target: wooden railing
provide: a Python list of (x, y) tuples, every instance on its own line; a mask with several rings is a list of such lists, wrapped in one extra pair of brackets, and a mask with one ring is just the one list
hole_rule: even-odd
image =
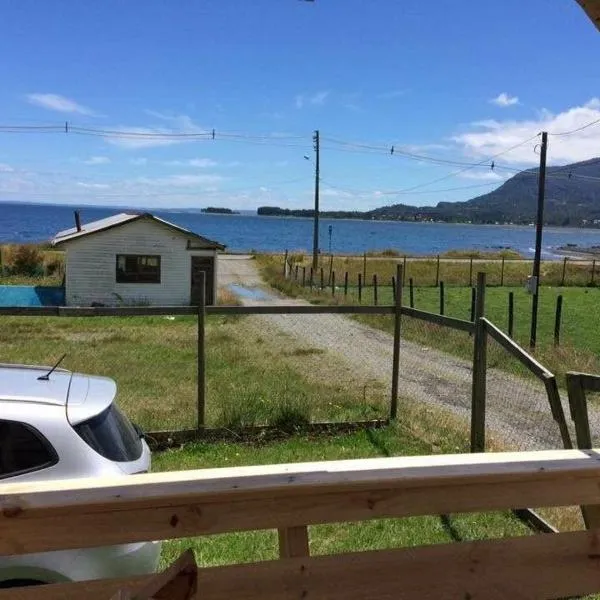
[[(262, 529), (279, 529), (280, 560), (250, 564), (200, 568), (199, 598), (258, 600), (312, 598), (342, 599), (427, 598), (557, 598), (589, 594), (600, 590), (600, 549), (597, 531), (570, 532), (325, 556), (309, 556), (309, 525), (395, 517), (501, 510), (530, 506), (538, 507), (599, 504), (600, 500), (600, 453), (594, 450), (565, 450), (527, 453), (482, 454), (394, 458), (173, 472), (114, 478), (0, 485), (0, 556)], [(129, 580), (105, 580), (0, 591), (0, 600), (108, 599), (119, 589), (142, 585), (148, 578), (140, 577)]]

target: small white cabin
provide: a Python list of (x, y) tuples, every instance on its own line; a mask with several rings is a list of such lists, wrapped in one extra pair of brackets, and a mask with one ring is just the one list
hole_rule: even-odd
[(205, 274), (207, 304), (214, 304), (217, 285), (217, 252), (225, 249), (224, 245), (203, 237), (148, 213), (139, 214), (123, 213), (82, 225), (76, 212), (76, 227), (58, 233), (52, 241), (53, 245), (65, 250), (65, 303), (70, 306), (161, 305), (194, 305), (198, 303), (201, 273)]

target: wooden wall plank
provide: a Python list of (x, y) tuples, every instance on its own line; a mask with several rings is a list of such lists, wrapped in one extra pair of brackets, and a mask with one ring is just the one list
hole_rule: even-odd
[(7, 484), (0, 486), (0, 555), (14, 554), (158, 539), (168, 539), (245, 530), (286, 528), (311, 524), (395, 517), (518, 508), (524, 506), (561, 506), (599, 503), (600, 458), (595, 451), (565, 450), (548, 452), (392, 458), (181, 472), (151, 474), (125, 478), (62, 481), (33, 484)]
[(297, 527), (283, 528), (278, 530), (280, 558), (303, 557), (309, 556), (309, 545), (308, 528), (305, 526), (295, 526)]
[[(598, 531), (543, 535), (460, 543), (315, 557), (293, 558), (259, 563), (199, 569), (199, 587), (202, 600), (296, 600), (300, 598), (326, 598), (330, 600), (438, 600), (442, 598), (500, 600), (536, 600), (585, 595), (600, 591), (600, 544)], [(110, 581), (5, 591), (0, 593), (0, 600), (73, 600), (83, 598), (93, 600), (110, 597), (107, 592), (118, 588), (114, 581)]]

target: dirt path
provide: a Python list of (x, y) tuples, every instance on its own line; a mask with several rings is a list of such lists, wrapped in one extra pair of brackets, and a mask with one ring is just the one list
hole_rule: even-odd
[[(272, 315), (256, 317), (265, 333), (274, 328), (282, 330), (308, 345), (330, 352), (346, 362), (354, 372), (365, 378), (377, 379), (391, 386), (392, 350), (392, 337), (387, 333), (371, 328), (343, 315), (325, 314), (321, 315)], [(489, 368), (487, 383), (487, 414), (488, 434), (514, 449), (542, 449), (562, 447), (557, 427), (551, 417), (544, 388), (535, 381), (526, 380)], [(442, 406), (469, 422), (471, 405), (471, 364), (459, 358), (403, 339), (401, 346), (399, 390), (404, 401), (415, 401)], [(248, 289), (259, 288), (269, 293), (254, 300), (251, 293), (241, 295), (240, 299), (244, 305), (307, 305), (306, 301), (279, 296), (263, 283), (253, 260), (249, 257), (236, 257), (221, 256), (219, 260), (219, 285), (239, 284)]]

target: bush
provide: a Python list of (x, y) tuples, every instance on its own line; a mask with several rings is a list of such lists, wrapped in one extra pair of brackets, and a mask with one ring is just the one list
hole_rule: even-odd
[(20, 245), (12, 250), (10, 260), (12, 267), (12, 273), (16, 275), (43, 276), (44, 271), (43, 264), (43, 258), (37, 246), (33, 245)]

